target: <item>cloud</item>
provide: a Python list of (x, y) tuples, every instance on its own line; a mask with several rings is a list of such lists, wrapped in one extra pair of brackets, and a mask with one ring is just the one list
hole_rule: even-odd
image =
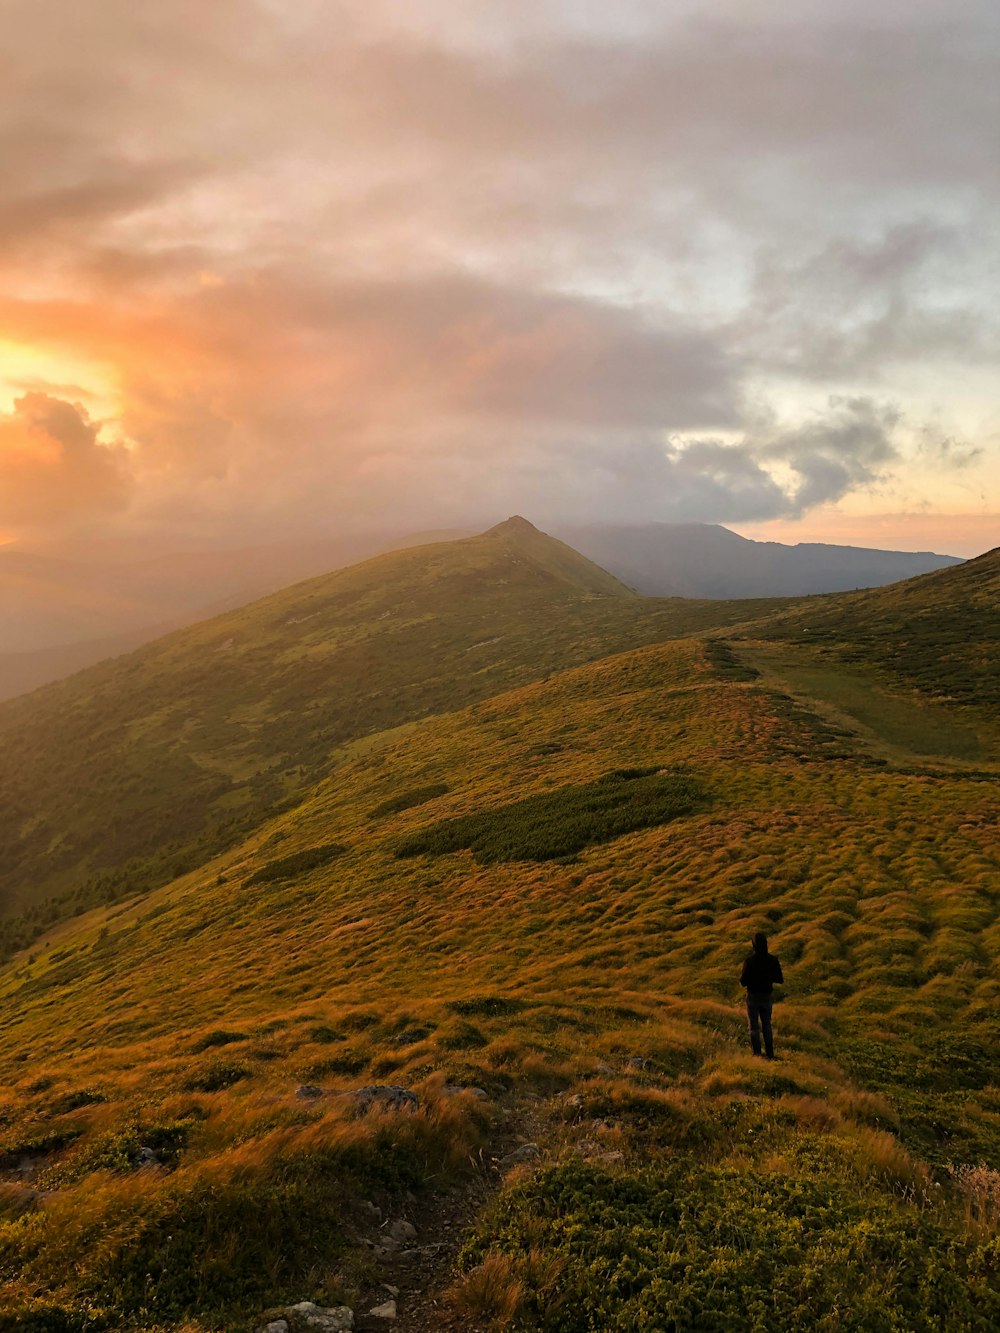
[(79, 405), (34, 391), (17, 398), (11, 412), (0, 415), (0, 524), (13, 531), (33, 531), (69, 528), (121, 510), (129, 499), (130, 483), (126, 451), (117, 446), (99, 442), (100, 428)]
[[(905, 421), (941, 419), (940, 439), (970, 437), (916, 398), (955, 365), (990, 364), (1000, 333), (980, 275), (1000, 259), (994, 224), (1000, 181), (986, 126), (1000, 115), (1000, 20), (994, 7), (970, 2), (944, 20), (933, 2), (776, 6), (754, 3), (594, 6), (546, 0), (480, 7), (442, 0), (278, 4), (271, 0), (120, 0), (68, 8), (58, 0), (11, 0), (7, 21), (19, 44), (5, 71), (0, 338), (47, 352), (51, 401), (90, 364), (114, 390), (114, 420), (101, 430), (74, 407), (90, 442), (75, 453), (15, 412), (18, 466), (19, 510), (53, 526), (96, 514), (225, 528), (359, 522), (465, 522), (460, 506), (514, 510), (729, 520), (794, 515), (870, 488), (908, 463)], [(973, 444), (941, 455), (973, 472), (990, 462)], [(59, 479), (80, 468), (79, 507)], [(111, 417), (93, 385), (92, 411)]]

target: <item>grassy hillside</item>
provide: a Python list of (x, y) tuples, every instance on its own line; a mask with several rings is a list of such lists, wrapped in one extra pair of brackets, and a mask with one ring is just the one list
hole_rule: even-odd
[[(993, 1329), (1000, 1320), (1000, 1155), (997, 787), (974, 771), (879, 767), (815, 715), (743, 674), (714, 646), (689, 639), (631, 650), (472, 704), (345, 755), (334, 774), (246, 841), (173, 884), (69, 922), (0, 972), (1, 1032), (0, 1328), (240, 1330), (300, 1299), (369, 1308), (385, 1280), (400, 1288), (400, 1329), (668, 1329)], [(788, 981), (775, 1013), (779, 1061), (753, 1061), (745, 1047), (736, 981), (751, 933), (769, 929)], [(444, 1260), (370, 1249), (403, 1214), (448, 1257), (431, 1305), (421, 1307), (420, 1268)], [(403, 1085), (420, 1099), (416, 1110), (368, 1111), (350, 1093), (372, 1084)], [(458, 1247), (438, 1220), (448, 1199), (476, 1204)], [(297, 1098), (296, 1085), (317, 1084), (330, 1095)]]
[[(517, 518), (479, 537), (396, 552), (302, 584), (0, 706), (0, 901), (8, 912), (35, 909), (26, 921), (5, 925), (7, 943), (28, 939), (40, 924), (97, 901), (113, 899), (195, 867), (300, 795), (372, 736), (616, 650), (723, 625), (775, 609), (781, 603), (709, 603), (642, 600), (584, 558)], [(63, 894), (63, 903), (39, 906), (54, 894)]]
[(1000, 712), (1000, 547), (960, 566), (937, 571), (881, 589), (808, 600), (769, 624), (767, 637), (814, 649), (818, 655), (840, 664), (874, 666), (884, 675), (922, 693), (923, 697)]

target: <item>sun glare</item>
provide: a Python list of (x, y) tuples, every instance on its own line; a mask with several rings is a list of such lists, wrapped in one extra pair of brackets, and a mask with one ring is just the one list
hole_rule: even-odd
[(82, 403), (90, 414), (99, 417), (117, 415), (119, 405), (117, 388), (108, 367), (91, 359), (62, 350), (52, 350), (0, 338), (0, 410), (10, 411), (15, 400), (26, 392), (42, 392)]

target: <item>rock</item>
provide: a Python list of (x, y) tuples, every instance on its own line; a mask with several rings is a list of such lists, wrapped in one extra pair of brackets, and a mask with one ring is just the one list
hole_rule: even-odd
[(135, 1165), (140, 1168), (144, 1167), (157, 1166), (160, 1164), (158, 1156), (154, 1150), (147, 1146), (140, 1146), (137, 1151), (134, 1158)]
[(320, 1307), (309, 1301), (303, 1301), (286, 1309), (285, 1313), (296, 1319), (307, 1328), (317, 1330), (321, 1333), (343, 1333), (354, 1329), (354, 1312), (348, 1307)]
[(628, 1060), (627, 1064), (629, 1068), (639, 1070), (647, 1068), (649, 1065), (649, 1061), (643, 1057), (637, 1056), (633, 1056)]
[(417, 1096), (407, 1089), (394, 1085), (371, 1085), (348, 1093), (362, 1114), (376, 1106), (381, 1109), (397, 1111), (417, 1109), (419, 1102)]
[(370, 1316), (391, 1320), (397, 1319), (397, 1304), (394, 1298), (387, 1301), (373, 1308), (369, 1312)]
[(508, 1153), (501, 1159), (502, 1165), (510, 1167), (525, 1162), (537, 1159), (540, 1155), (540, 1149), (536, 1143), (526, 1143)]
[(451, 1096), (467, 1093), (479, 1100), (488, 1100), (488, 1094), (485, 1089), (477, 1086), (469, 1086), (446, 1084), (442, 1090), (444, 1095)]
[(324, 1097), (325, 1093), (323, 1089), (316, 1085), (301, 1085), (295, 1089), (295, 1097), (307, 1100), (313, 1100)]
[(382, 1284), (383, 1288), (391, 1298), (397, 1298), (400, 1293), (399, 1288), (391, 1284), (386, 1283)]
[(289, 1333), (289, 1325), (287, 1321), (283, 1319), (278, 1319), (261, 1326), (256, 1331), (256, 1333)]
[(387, 1237), (397, 1245), (416, 1239), (418, 1233), (414, 1225), (404, 1219), (397, 1219), (388, 1226)]

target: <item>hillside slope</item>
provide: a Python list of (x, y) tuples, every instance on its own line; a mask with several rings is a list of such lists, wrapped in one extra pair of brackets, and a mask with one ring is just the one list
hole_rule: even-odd
[[(397, 1287), (401, 1330), (515, 1328), (563, 1333), (669, 1328), (989, 1330), (1000, 1318), (996, 1230), (1000, 1158), (998, 790), (972, 775), (882, 771), (785, 698), (713, 665), (711, 648), (690, 638), (609, 657), (424, 722), (352, 758), (246, 842), (172, 885), (74, 921), (0, 972), (2, 1120), (0, 1328), (247, 1330), (300, 1299), (367, 1310)], [(746, 1051), (736, 983), (750, 934), (769, 929), (785, 966), (788, 998), (776, 1007), (779, 1062), (754, 1061)], [(452, 1262), (420, 1323), (420, 1255), (383, 1244), (389, 1221), (403, 1217)], [(457, 1190), (493, 1194), (458, 1248), (431, 1227), (437, 1201)], [(604, 819), (617, 788), (667, 798), (619, 823)], [(363, 1112), (362, 1088), (401, 1086), (397, 1110)]]
[(821, 656), (841, 662), (866, 664), (930, 697), (1000, 712), (1000, 552), (999, 548), (956, 567), (933, 572), (889, 587), (808, 602), (775, 618), (767, 629), (767, 638), (813, 646)]
[(777, 603), (699, 603), (641, 600), (603, 570), (517, 518), (474, 538), (391, 553), (302, 584), (0, 706), (0, 900), (8, 910), (33, 906), (55, 892), (77, 895), (50, 914), (167, 879), (200, 863), (302, 791), (351, 743), (619, 649), (740, 621), (775, 609)]

